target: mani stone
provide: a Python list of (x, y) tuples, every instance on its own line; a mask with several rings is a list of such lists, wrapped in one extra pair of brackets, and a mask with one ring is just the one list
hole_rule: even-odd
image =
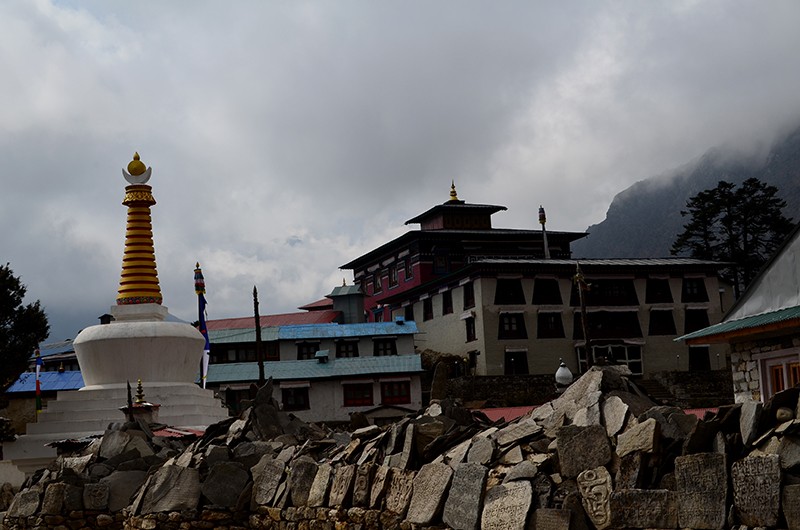
[(347, 465), (336, 468), (334, 479), (330, 490), (329, 499), (329, 505), (332, 507), (349, 505), (351, 500), (355, 473), (355, 465)]
[(264, 506), (270, 504), (275, 496), (276, 492), (284, 473), (284, 463), (265, 454), (258, 463), (250, 469), (253, 479), (253, 486), (251, 498), (254, 505), (259, 506)]
[(471, 440), (466, 440), (451, 449), (445, 454), (445, 462), (455, 470), (465, 459), (471, 445)]
[(542, 427), (531, 420), (523, 420), (518, 423), (510, 425), (496, 432), (494, 436), (498, 445), (502, 447), (508, 445), (518, 443), (537, 434), (542, 431)]
[(742, 437), (742, 441), (745, 446), (749, 447), (757, 436), (758, 426), (760, 421), (763, 405), (760, 401), (746, 401), (741, 405), (739, 422), (740, 424), (740, 432)]
[(307, 506), (310, 491), (317, 473), (317, 464), (309, 457), (301, 457), (294, 461), (289, 479), (290, 495), (293, 507), (303, 507)]
[(239, 463), (231, 462), (220, 462), (212, 466), (201, 487), (201, 491), (204, 497), (214, 505), (227, 508), (235, 507), (241, 494), (249, 480), (249, 474)]
[(583, 505), (588, 516), (597, 530), (603, 530), (611, 525), (610, 508), (610, 498), (612, 490), (612, 484), (610, 475), (605, 467), (600, 466), (596, 468), (583, 471), (577, 476), (577, 482)]
[(488, 475), (488, 470), (484, 465), (473, 463), (461, 463), (456, 467), (449, 493), (444, 507), (443, 522), (450, 527), (456, 530), (476, 530), (479, 524), (483, 505), (483, 495)]
[(533, 530), (570, 530), (570, 526), (571, 514), (570, 510), (563, 509), (539, 508), (533, 513)]
[(531, 508), (532, 500), (532, 489), (529, 481), (516, 481), (508, 484), (495, 486), (486, 493), (485, 502), (481, 518), (481, 530), (523, 530), (527, 528), (528, 514)]
[(533, 493), (534, 509), (542, 508), (546, 508), (550, 505), (550, 501), (552, 492), (552, 484), (546, 473), (538, 473), (531, 482)]
[(398, 462), (397, 463), (397, 467), (404, 469), (408, 469), (414, 444), (415, 430), (415, 425), (411, 422), (406, 428), (402, 451)]
[(734, 503), (741, 524), (753, 527), (776, 526), (779, 513), (781, 472), (779, 459), (778, 455), (765, 455), (763, 456), (747, 457), (734, 463), (731, 468)]
[(387, 510), (396, 514), (402, 518), (406, 513), (412, 495), (415, 472), (413, 471), (397, 469), (392, 469), (391, 476), (391, 481), (386, 496), (386, 501), (385, 506)]
[(34, 515), (39, 508), (40, 498), (39, 491), (37, 490), (28, 489), (17, 494), (11, 504), (7, 513), (9, 517), (26, 517)]
[(147, 471), (135, 470), (128, 471), (116, 471), (101, 480), (101, 482), (106, 483), (109, 489), (108, 508), (109, 512), (119, 512), (129, 505), (131, 498), (134, 494), (144, 482), (147, 475)]
[(629, 489), (612, 492), (610, 503), (612, 525), (616, 528), (676, 528), (678, 523), (678, 513), (675, 493), (667, 490), (650, 490)]
[(800, 530), (800, 484), (793, 485), (786, 485), (783, 487), (782, 502), (782, 508), (788, 530)]
[(619, 456), (623, 457), (635, 451), (641, 451), (647, 453), (652, 453), (658, 436), (658, 423), (655, 418), (650, 418), (618, 435), (616, 451)]
[(640, 477), (641, 475), (643, 456), (641, 452), (634, 452), (619, 459), (619, 463), (614, 483), (617, 489), (637, 489), (640, 485), (641, 481)]
[(325, 506), (331, 481), (331, 477), (333, 473), (333, 469), (329, 464), (325, 463), (318, 466), (315, 476), (308, 494), (307, 503), (307, 507), (318, 507)]
[(384, 466), (379, 466), (374, 474), (370, 490), (369, 507), (373, 509), (380, 509), (385, 496), (391, 481), (391, 468)]
[(371, 491), (370, 487), (375, 468), (375, 465), (370, 463), (365, 463), (358, 466), (356, 472), (353, 496), (353, 507), (369, 507)]
[[(196, 468), (185, 468), (177, 466), (162, 466), (150, 477), (149, 484), (142, 500), (141, 514), (197, 509), (201, 494), (199, 472)], [(84, 504), (87, 498), (84, 494)], [(89, 509), (88, 504), (84, 508)]]
[(491, 462), (494, 451), (494, 443), (489, 437), (481, 437), (473, 442), (467, 456), (467, 461), (471, 463), (475, 463), (487, 465)]
[(66, 485), (65, 483), (51, 483), (46, 488), (40, 511), (41, 515), (60, 515), (61, 513), (64, 500)]
[(675, 477), (678, 507), (678, 526), (682, 528), (713, 530), (723, 528), (726, 523), (727, 472), (725, 455), (717, 453), (700, 453), (691, 455), (676, 457), (675, 462)]
[(441, 515), (446, 493), (452, 480), (453, 472), (451, 467), (442, 463), (430, 463), (423, 466), (417, 474), (413, 482), (413, 491), (406, 519), (413, 524), (429, 525)]
[(100, 447), (98, 456), (104, 459), (108, 459), (114, 457), (123, 453), (127, 445), (131, 440), (131, 436), (125, 432), (117, 430), (109, 430), (104, 433)]
[(599, 425), (593, 425), (585, 427), (579, 427), (571, 425), (559, 428), (556, 435), (557, 449), (561, 470), (561, 475), (570, 478), (574, 478), (583, 471), (603, 466), (611, 460), (611, 446), (605, 428)]
[(109, 494), (109, 487), (107, 483), (99, 482), (101, 483), (89, 483), (84, 486), (83, 495), (83, 502), (86, 510), (104, 511), (108, 508)]

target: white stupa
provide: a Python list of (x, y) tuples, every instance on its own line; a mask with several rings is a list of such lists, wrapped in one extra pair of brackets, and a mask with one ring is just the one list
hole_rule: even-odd
[(190, 324), (164, 321), (169, 311), (163, 305), (156, 266), (150, 207), (157, 204), (147, 183), (153, 171), (140, 162), (138, 152), (123, 174), (128, 182), (123, 203), (128, 208), (125, 247), (117, 303), (111, 310), (114, 322), (85, 328), (75, 339), (74, 346), (85, 386), (78, 391), (62, 392), (39, 414), (37, 423), (27, 424), (27, 433), (14, 442), (4, 444), (4, 458), (11, 461), (24, 472), (31, 472), (45, 465), (56, 456), (55, 450), (44, 445), (51, 441), (103, 433), (110, 423), (124, 421), (124, 414), (118, 409), (127, 405), (127, 386), (141, 380), (148, 403), (159, 404), (158, 422), (172, 426), (202, 429), (227, 417), (227, 410), (211, 391), (200, 388), (195, 382), (198, 376), (205, 340), (201, 333)]

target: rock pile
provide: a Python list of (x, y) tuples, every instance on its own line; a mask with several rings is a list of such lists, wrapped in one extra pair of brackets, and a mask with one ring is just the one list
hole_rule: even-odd
[(15, 498), (5, 520), (8, 528), (63, 525), (79, 512), (89, 526), (145, 528), (217, 527), (284, 528), (392, 528), (431, 527), (551, 530), (625, 528), (687, 528), (714, 529), (729, 526), (800, 528), (800, 425), (797, 388), (780, 393), (768, 404), (750, 403), (725, 407), (701, 420), (674, 407), (656, 406), (638, 392), (619, 367), (594, 367), (558, 397), (515, 422), (491, 422), (446, 400), (434, 403), (423, 413), (386, 427), (368, 426), (349, 432), (334, 432), (304, 423), (278, 410), (268, 383), (241, 417), (211, 426), (203, 437), (190, 442), (158, 438), (141, 425), (126, 424), (108, 432), (79, 456), (60, 457), (54, 466), (37, 474)]

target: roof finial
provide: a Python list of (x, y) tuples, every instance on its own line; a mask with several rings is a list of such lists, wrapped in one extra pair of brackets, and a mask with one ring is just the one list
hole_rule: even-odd
[(131, 175), (138, 176), (143, 174), (147, 169), (144, 163), (140, 161), (140, 157), (138, 153), (139, 152), (135, 152), (132, 161), (128, 165), (128, 171)]
[(344, 277), (343, 279), (342, 286), (346, 286), (346, 281)]
[(456, 190), (454, 182), (454, 178), (453, 180), (451, 180), (450, 201), (459, 201)]

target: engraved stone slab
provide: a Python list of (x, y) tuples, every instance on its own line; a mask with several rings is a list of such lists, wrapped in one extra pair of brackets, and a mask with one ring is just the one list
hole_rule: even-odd
[(620, 458), (614, 482), (616, 489), (635, 489), (639, 488), (643, 457), (642, 452), (635, 452)]
[(317, 473), (318, 466), (314, 460), (309, 457), (304, 456), (297, 459), (293, 462), (289, 479), (290, 494), (292, 505), (296, 507), (303, 507), (307, 506), (308, 499), (311, 488)]
[(63, 506), (66, 484), (64, 483), (51, 483), (46, 488), (40, 511), (41, 515), (60, 515)]
[(712, 530), (724, 528), (726, 522), (727, 472), (725, 455), (717, 453), (700, 453), (675, 458), (675, 479), (678, 497), (678, 526), (682, 528), (688, 528)]
[(365, 463), (358, 466), (356, 472), (354, 489), (353, 494), (353, 506), (358, 507), (368, 507), (369, 505), (371, 492), (370, 487), (375, 468), (374, 464)]
[(498, 431), (494, 436), (498, 445), (502, 447), (511, 444), (520, 442), (537, 434), (542, 431), (542, 427), (530, 420), (523, 420), (518, 423), (510, 425)]
[(329, 496), (329, 506), (333, 507), (338, 506), (349, 506), (352, 496), (353, 485), (355, 473), (355, 465), (347, 465), (336, 468), (334, 477)]
[[(199, 471), (194, 468), (185, 468), (177, 466), (162, 466), (150, 478), (149, 484), (142, 501), (141, 514), (187, 510), (197, 510), (200, 498), (200, 482)], [(84, 502), (86, 509), (90, 509), (86, 502), (86, 497), (84, 493)]]
[(533, 513), (533, 530), (570, 530), (571, 511), (563, 509), (539, 508)]
[(471, 440), (465, 440), (465, 441), (451, 449), (445, 454), (445, 462), (455, 470), (459, 464), (461, 464), (465, 459), (471, 445)]
[(483, 506), (483, 494), (489, 470), (483, 465), (474, 463), (461, 463), (456, 467), (449, 493), (444, 507), (443, 522), (455, 530), (476, 530), (480, 521), (481, 513)]
[(413, 423), (406, 427), (402, 451), (397, 465), (402, 469), (408, 469), (411, 458), (414, 445), (415, 427)]
[(29, 489), (16, 494), (7, 513), (11, 517), (26, 517), (34, 515), (39, 508), (40, 498), (39, 490), (33, 490)]
[(782, 500), (782, 509), (787, 525), (788, 530), (800, 530), (800, 484), (795, 485), (786, 485), (783, 487)]
[(101, 483), (89, 483), (84, 486), (83, 495), (83, 501), (85, 509), (88, 510), (104, 511), (108, 508), (109, 492), (109, 487), (107, 483), (99, 482)]
[(764, 455), (766, 456), (747, 457), (734, 463), (731, 468), (731, 472), (734, 497), (734, 505), (739, 518), (742, 524), (753, 527), (760, 526), (776, 526), (780, 502), (780, 485), (781, 477), (780, 460), (778, 455)]
[(612, 485), (610, 473), (603, 466), (583, 471), (577, 476), (577, 482), (585, 511), (597, 530), (603, 530), (611, 525), (610, 508), (610, 498), (612, 490)]
[(490, 463), (492, 459), (494, 451), (494, 443), (489, 437), (484, 437), (474, 440), (467, 455), (467, 462), (482, 464), (486, 465)]
[(612, 525), (616, 528), (676, 528), (678, 523), (678, 513), (675, 493), (667, 490), (649, 490), (629, 489), (616, 491), (612, 494), (610, 502)]
[(273, 459), (270, 455), (264, 455), (258, 463), (250, 469), (253, 479), (253, 486), (251, 498), (253, 503), (257, 506), (262, 506), (269, 505), (273, 499), (284, 473), (284, 462)]
[(391, 468), (384, 466), (379, 466), (374, 474), (370, 491), (369, 507), (373, 509), (380, 509), (391, 481)]
[(757, 435), (758, 426), (763, 408), (763, 404), (759, 401), (744, 401), (740, 410), (740, 431), (744, 445), (749, 446), (753, 441)]
[(528, 515), (532, 504), (532, 489), (529, 481), (516, 481), (503, 485), (495, 486), (486, 493), (485, 502), (481, 518), (481, 530), (523, 530), (527, 528)]
[(574, 478), (582, 471), (603, 466), (611, 460), (611, 446), (605, 428), (599, 425), (593, 425), (586, 427), (579, 427), (571, 425), (558, 428), (556, 439), (562, 477)]
[[(116, 471), (100, 481), (107, 483), (109, 488), (108, 511), (113, 512), (118, 512), (131, 504), (131, 498), (145, 481), (147, 475), (147, 471), (134, 470), (129, 471)], [(246, 480), (248, 474), (244, 472)]]
[(545, 508), (549, 507), (553, 486), (552, 488), (552, 483), (548, 476), (544, 473), (538, 473), (532, 480), (533, 497), (534, 509)]
[(307, 506), (312, 507), (316, 507), (325, 506), (327, 499), (333, 473), (333, 470), (330, 464), (325, 463), (318, 466), (316, 475), (310, 489), (307, 501)]
[(417, 474), (413, 484), (413, 491), (406, 519), (413, 524), (428, 525), (440, 517), (444, 503), (446, 494), (453, 476), (453, 471), (451, 467), (442, 463), (430, 463), (423, 466)]
[(391, 471), (391, 482), (386, 495), (386, 501), (385, 506), (387, 510), (400, 516), (404, 517), (409, 505), (413, 489), (413, 483), (416, 473), (413, 471), (397, 469), (396, 468)]
[(642, 451), (648, 453), (652, 453), (658, 436), (658, 422), (653, 417), (648, 419), (618, 435), (616, 451), (619, 456), (622, 457), (635, 451)]

